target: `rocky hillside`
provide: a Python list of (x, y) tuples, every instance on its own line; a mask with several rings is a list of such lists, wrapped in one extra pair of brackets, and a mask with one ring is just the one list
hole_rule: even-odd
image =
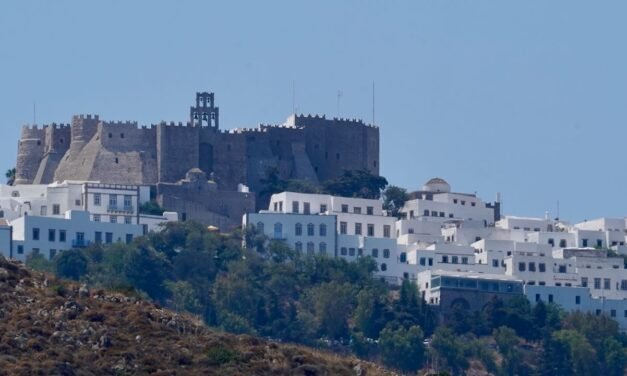
[(343, 358), (301, 347), (274, 343), (247, 336), (237, 336), (213, 331), (191, 316), (177, 314), (151, 303), (120, 294), (96, 291), (63, 282), (46, 275), (28, 271), (21, 264), (6, 260), (0, 256), (0, 375), (108, 375), (131, 374), (186, 375), (387, 375), (394, 374), (375, 365), (352, 358)]

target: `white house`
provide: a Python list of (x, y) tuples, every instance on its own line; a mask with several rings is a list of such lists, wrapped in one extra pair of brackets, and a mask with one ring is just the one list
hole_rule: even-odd
[(132, 224), (89, 221), (89, 212), (71, 210), (66, 212), (64, 218), (25, 215), (8, 223), (12, 229), (12, 247), (7, 254), (3, 248), (4, 256), (24, 261), (29, 254), (33, 253), (40, 254), (47, 258), (51, 259), (59, 252), (70, 249), (83, 247), (93, 243), (111, 244), (117, 242), (129, 243), (136, 237), (143, 235), (143, 226), (136, 224)]

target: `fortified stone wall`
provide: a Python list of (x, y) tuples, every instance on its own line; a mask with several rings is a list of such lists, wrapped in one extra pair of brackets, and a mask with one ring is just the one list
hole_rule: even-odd
[(212, 93), (198, 93), (195, 107), (190, 108), (191, 123), (162, 123), (148, 127), (140, 127), (134, 122), (104, 122), (96, 115), (75, 115), (70, 126), (53, 124), (50, 128), (24, 127), (18, 149), (16, 184), (43, 184), (64, 180), (97, 180), (123, 184), (156, 184), (160, 182), (178, 182), (191, 168), (199, 168), (214, 179), (221, 190), (234, 190), (241, 182), (257, 192), (269, 166), (276, 168), (283, 179), (306, 179), (317, 183), (338, 176), (345, 170), (366, 169), (377, 175), (379, 171), (379, 129), (355, 119), (328, 119), (324, 116), (293, 115), (285, 125), (261, 125), (256, 128), (223, 131), (218, 128), (218, 108), (214, 106)]

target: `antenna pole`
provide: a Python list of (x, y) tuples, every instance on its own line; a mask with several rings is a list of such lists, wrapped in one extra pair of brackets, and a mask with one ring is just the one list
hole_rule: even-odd
[(33, 106), (33, 125), (36, 125), (37, 121), (36, 123), (36, 105), (34, 101)]
[(293, 79), (292, 84), (292, 113), (295, 114), (296, 114), (296, 108), (295, 91), (295, 82)]
[(372, 124), (374, 127), (375, 123), (375, 83), (373, 80), (372, 85)]
[(557, 201), (557, 217), (558, 221), (560, 217), (560, 204), (558, 199)]

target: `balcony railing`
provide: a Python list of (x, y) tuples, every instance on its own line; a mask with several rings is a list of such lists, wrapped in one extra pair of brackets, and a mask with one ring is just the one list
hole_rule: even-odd
[(91, 244), (91, 241), (83, 239), (73, 239), (72, 242), (72, 247), (74, 248), (78, 248), (85, 247)]
[(112, 213), (133, 213), (134, 211), (134, 206), (132, 205), (125, 205), (121, 206), (113, 205), (108, 205), (107, 208), (107, 212)]

